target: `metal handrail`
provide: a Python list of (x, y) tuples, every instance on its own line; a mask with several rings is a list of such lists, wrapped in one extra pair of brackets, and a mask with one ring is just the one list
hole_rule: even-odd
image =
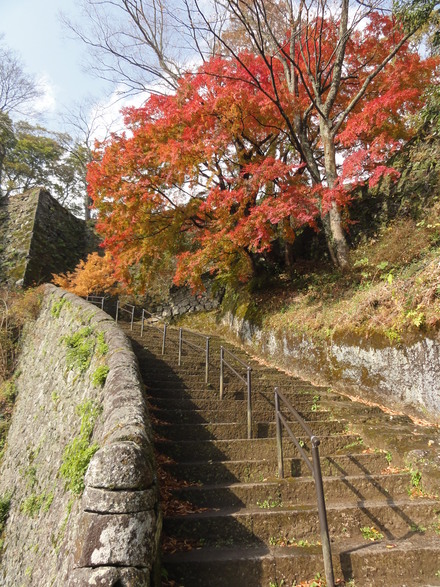
[[(318, 513), (319, 518), (324, 565), (327, 587), (334, 587), (334, 576), (326, 510), (319, 452), (320, 439), (315, 435), (310, 428), (279, 389), (275, 387), (275, 406), (276, 428), (278, 467), (279, 478), (284, 478), (283, 452), (282, 443), (282, 429), (281, 424), (283, 424), (303, 459), (313, 475), (317, 497)], [(292, 431), (287, 421), (280, 410), (280, 399), (282, 400), (311, 441), (312, 453), (312, 462), (298, 440)]]
[(121, 306), (119, 300), (117, 300), (115, 321), (117, 324), (119, 315), (120, 312), (124, 312), (128, 313), (131, 317), (130, 324), (130, 329), (132, 332), (133, 328), (134, 316), (135, 310), (135, 306), (130, 304), (125, 304), (123, 305), (131, 308), (131, 310), (127, 310), (127, 309)]
[[(209, 378), (209, 361), (210, 341), (210, 337), (202, 334), (185, 329), (179, 327), (179, 339), (178, 362), (178, 366), (181, 366), (182, 351), (183, 343), (185, 343), (190, 347), (196, 350), (199, 350), (205, 353), (205, 382), (207, 385)], [(201, 337), (205, 339), (205, 348), (198, 345), (193, 343), (187, 339), (183, 339), (183, 333), (185, 332), (192, 335)]]
[[(247, 388), (247, 429), (248, 439), (252, 439), (252, 410), (251, 393), (252, 389), (251, 382), (251, 376), (252, 368), (237, 357), (233, 353), (221, 346), (220, 349), (220, 400), (223, 400), (224, 384), (224, 365), (228, 367), (236, 376), (246, 384)], [(242, 376), (239, 372), (234, 369), (235, 368), (224, 359), (225, 353), (230, 356), (247, 369), (246, 378)]]
[(86, 301), (88, 301), (93, 304), (98, 306), (101, 307), (102, 311), (104, 309), (104, 305), (105, 297), (103, 296), (86, 295)]
[(166, 354), (165, 353), (166, 338), (168, 325), (166, 322), (158, 318), (155, 315), (148, 311), (143, 308), (142, 310), (141, 325), (141, 332), (140, 336), (143, 337), (145, 316), (146, 314), (151, 317), (156, 318), (158, 322), (162, 322), (163, 324), (163, 328), (162, 349), (162, 355)]

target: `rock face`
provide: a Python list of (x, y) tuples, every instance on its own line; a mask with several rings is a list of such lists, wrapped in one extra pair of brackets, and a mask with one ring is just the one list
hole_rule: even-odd
[(235, 316), (231, 311), (224, 315), (223, 320), (241, 341), (252, 346), (259, 352), (280, 366), (294, 372), (318, 385), (333, 386), (335, 390), (375, 402), (418, 417), (434, 423), (440, 423), (440, 341), (428, 338), (423, 338), (409, 346), (390, 345), (378, 340), (367, 340), (350, 335), (329, 341), (315, 341), (303, 335), (299, 336), (287, 329), (277, 331), (258, 326), (249, 321)]
[[(39, 318), (26, 335), (15, 382), (18, 394), (4, 458), (0, 470), (0, 497), (10, 493), (12, 498), (0, 563), (0, 585), (5, 587), (30, 586), (56, 586), (147, 587), (152, 584), (161, 525), (151, 432), (136, 361), (126, 337), (107, 314), (76, 297), (52, 286), (47, 286)], [(86, 472), (78, 475), (85, 491), (76, 490), (77, 485), (68, 485), (88, 449), (93, 453)], [(104, 368), (109, 370), (104, 384), (96, 375)], [(65, 474), (67, 460), (69, 472)]]
[(187, 313), (203, 311), (210, 311), (216, 309), (220, 306), (224, 293), (223, 287), (215, 290), (213, 286), (214, 284), (213, 279), (208, 275), (202, 276), (202, 281), (205, 291), (201, 293), (194, 294), (188, 286), (172, 286), (170, 290), (168, 300), (163, 304), (152, 309), (156, 315), (166, 319), (167, 318), (177, 317)]
[(98, 241), (86, 222), (74, 216), (64, 208), (44, 189), (36, 188), (19, 195), (0, 199), (0, 283), (5, 282), (11, 285), (29, 285), (51, 280), (52, 274), (72, 270), (83, 257), (97, 248)]

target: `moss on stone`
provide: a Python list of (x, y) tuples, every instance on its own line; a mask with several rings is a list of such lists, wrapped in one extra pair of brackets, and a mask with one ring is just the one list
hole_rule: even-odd
[(66, 481), (65, 487), (75, 495), (81, 495), (84, 489), (84, 477), (90, 461), (99, 448), (98, 444), (90, 442), (93, 431), (94, 425), (102, 410), (101, 406), (90, 400), (88, 400), (77, 406), (76, 411), (77, 415), (81, 417), (80, 433), (66, 447), (63, 454), (63, 461), (59, 471), (61, 477), (63, 477)]

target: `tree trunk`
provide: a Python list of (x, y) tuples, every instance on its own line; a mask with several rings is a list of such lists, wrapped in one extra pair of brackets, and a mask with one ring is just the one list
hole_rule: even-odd
[(93, 203), (86, 190), (86, 193), (84, 197), (84, 217), (85, 221), (87, 221), (91, 219), (91, 214), (90, 207)]
[(284, 253), (285, 267), (291, 280), (294, 276), (295, 256), (294, 252), (293, 243), (286, 241), (284, 244)]
[[(349, 268), (349, 248), (343, 231), (340, 211), (336, 202), (332, 200), (328, 214), (328, 223), (330, 231), (331, 242), (330, 245), (333, 250), (338, 265), (343, 271)], [(327, 186), (332, 189), (335, 185), (337, 180), (336, 154), (333, 136), (329, 130), (324, 120), (321, 118), (320, 124), (321, 138), (324, 148), (324, 162), (326, 173)]]
[(342, 228), (341, 215), (336, 202), (332, 202), (330, 210), (328, 214), (330, 223), (330, 227), (333, 243), (335, 253), (339, 267), (343, 270), (349, 269), (349, 251), (346, 239)]
[(332, 234), (330, 222), (330, 218), (329, 214), (321, 214), (321, 219), (324, 231), (327, 246), (331, 260), (334, 266), (337, 267), (339, 264), (334, 250)]

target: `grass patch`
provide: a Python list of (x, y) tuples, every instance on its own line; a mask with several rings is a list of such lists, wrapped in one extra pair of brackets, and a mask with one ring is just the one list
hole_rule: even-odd
[(108, 352), (109, 348), (107, 343), (105, 341), (104, 333), (102, 332), (98, 332), (96, 339), (96, 349), (98, 356), (105, 356)]
[(56, 318), (60, 318), (59, 317), (64, 306), (68, 307), (70, 306), (70, 302), (69, 302), (64, 298), (60, 298), (60, 299), (52, 304), (51, 311), (51, 315)]
[(311, 541), (304, 539), (297, 539), (293, 537), (292, 538), (282, 535), (278, 536), (271, 536), (269, 539), (269, 543), (271, 546), (284, 547), (310, 548), (312, 547), (321, 546), (321, 542), (319, 540)]
[(362, 536), (365, 540), (374, 541), (379, 541), (383, 539), (384, 535), (378, 530), (374, 527), (361, 527), (360, 529)]
[(15, 382), (12, 380), (8, 380), (10, 381), (5, 381), (1, 387), (0, 392), (0, 397), (5, 400), (8, 404), (13, 405), (17, 396), (17, 390)]
[(109, 372), (109, 367), (106, 365), (102, 365), (98, 367), (97, 368), (92, 375), (92, 383), (94, 387), (102, 387), (105, 383), (107, 376)]
[(0, 496), (0, 554), (3, 547), (4, 539), (4, 532), (7, 520), (9, 513), (11, 502), (12, 493), (7, 493)]
[(77, 369), (80, 373), (84, 373), (89, 368), (95, 346), (95, 338), (93, 330), (91, 327), (87, 326), (69, 336), (65, 336), (62, 340), (67, 347), (66, 363), (69, 370)]
[(20, 511), (29, 517), (33, 518), (39, 515), (40, 511), (47, 512), (51, 505), (54, 498), (54, 493), (52, 492), (47, 494), (43, 493), (39, 495), (35, 494), (32, 494), (23, 501), (20, 506)]
[(269, 496), (268, 498), (262, 501), (257, 501), (257, 506), (262, 509), (270, 509), (280, 507), (283, 505), (282, 500), (280, 496), (273, 498)]
[(84, 477), (90, 461), (99, 448), (98, 444), (90, 442), (93, 431), (94, 425), (102, 410), (94, 401), (88, 400), (77, 406), (76, 413), (81, 419), (80, 433), (66, 447), (63, 454), (63, 461), (59, 471), (60, 475), (66, 481), (65, 486), (66, 490), (70, 490), (74, 495), (81, 495), (84, 489)]

